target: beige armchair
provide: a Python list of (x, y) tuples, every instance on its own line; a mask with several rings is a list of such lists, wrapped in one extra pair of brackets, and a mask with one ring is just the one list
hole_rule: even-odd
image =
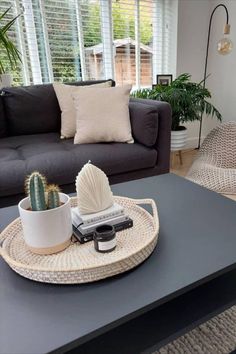
[(236, 194), (236, 122), (228, 122), (220, 125), (210, 132), (204, 141), (197, 155), (195, 160), (186, 177), (190, 180), (214, 191), (225, 194)]

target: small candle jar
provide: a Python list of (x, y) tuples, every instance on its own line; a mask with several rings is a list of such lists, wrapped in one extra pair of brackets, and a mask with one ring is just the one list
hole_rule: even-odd
[(94, 245), (95, 249), (99, 252), (104, 253), (110, 252), (114, 250), (116, 246), (116, 238), (114, 226), (105, 224), (104, 225), (97, 227), (94, 234)]

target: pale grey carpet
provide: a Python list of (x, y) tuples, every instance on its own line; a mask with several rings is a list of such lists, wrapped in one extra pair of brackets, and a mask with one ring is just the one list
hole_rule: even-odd
[(236, 349), (236, 306), (231, 307), (231, 308), (210, 320), (184, 335), (162, 348), (158, 351), (157, 351), (152, 354), (227, 354)]

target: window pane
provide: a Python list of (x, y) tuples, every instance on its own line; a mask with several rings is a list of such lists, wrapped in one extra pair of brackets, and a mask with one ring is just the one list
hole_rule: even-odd
[(135, 85), (136, 81), (136, 75), (135, 52), (135, 0), (125, 1), (126, 0), (120, 1), (113, 0), (112, 3), (113, 34), (114, 39), (115, 55), (115, 79), (118, 85), (122, 85), (128, 83)]
[[(6, 50), (1, 45), (0, 50), (0, 59), (4, 69), (5, 74), (6, 73), (11, 73), (13, 76), (13, 81), (14, 85), (18, 85), (23, 83), (23, 79), (21, 67), (21, 63), (19, 62), (15, 68), (13, 69), (10, 64), (9, 59), (8, 59)], [(6, 24), (16, 16), (16, 9), (14, 5), (14, 1), (5, 0), (1, 0), (0, 3), (0, 14), (2, 15), (6, 10), (10, 8), (10, 9), (6, 16), (1, 20), (0, 25), (2, 27)], [(8, 36), (19, 49), (19, 41), (17, 28), (17, 24), (15, 23), (9, 30), (7, 33)]]
[[(117, 84), (131, 83), (134, 87), (138, 85), (146, 87), (154, 83), (156, 74), (172, 73), (170, 69), (175, 67), (175, 34), (174, 26), (176, 13), (175, 0), (110, 0), (60, 0), (0, 0), (0, 12), (2, 12), (12, 5), (9, 18), (18, 13), (20, 8), (24, 8), (24, 13), (10, 31), (9, 35), (22, 53), (23, 65), (19, 63), (14, 71), (14, 84), (47, 82), (56, 81), (70, 82), (85, 79), (102, 79), (114, 74)], [(11, 71), (5, 53), (1, 50), (0, 57), (7, 70)], [(16, 5), (21, 7), (16, 9)]]
[(61, 1), (57, 0), (45, 0), (43, 6), (43, 14), (45, 17), (45, 29), (47, 32), (48, 41), (52, 65), (53, 75), (55, 81), (72, 81), (80, 79), (80, 70), (79, 49), (77, 25), (74, 0)]
[(99, 79), (103, 79), (104, 75), (103, 70), (103, 49), (101, 31), (100, 3), (99, 0), (88, 0), (84, 1), (80, 1), (81, 5), (81, 10), (82, 22), (81, 24), (83, 32), (85, 52), (86, 72), (87, 78), (91, 80), (93, 79), (97, 80)]

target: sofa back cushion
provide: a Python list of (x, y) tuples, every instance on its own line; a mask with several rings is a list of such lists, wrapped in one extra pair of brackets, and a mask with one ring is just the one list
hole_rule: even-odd
[(60, 130), (60, 110), (54, 90), (51, 84), (44, 85), (38, 85), (22, 87), (3, 88), (4, 95), (3, 96), (4, 104), (7, 120), (7, 124), (9, 135), (13, 136), (55, 132)]
[[(56, 132), (60, 132), (61, 120), (61, 113), (57, 98), (52, 84), (45, 84), (39, 85), (17, 87), (3, 88), (4, 95), (2, 97), (6, 116), (7, 126), (7, 131), (10, 136), (25, 135), (45, 133)], [(85, 81), (79, 82), (70, 83), (70, 85), (87, 85), (103, 81)]]
[(7, 135), (7, 128), (5, 112), (4, 113), (3, 99), (1, 95), (1, 90), (0, 92), (0, 138), (6, 137)]
[(89, 88), (87, 87), (72, 94), (76, 111), (76, 133), (74, 139), (74, 144), (84, 144), (108, 142), (122, 142), (133, 143), (128, 106), (131, 87), (131, 85), (124, 85), (123, 87), (107, 88), (95, 87)]
[(132, 134), (135, 140), (140, 143), (148, 147), (151, 147), (155, 145), (157, 139), (158, 129), (158, 111), (156, 106), (149, 104), (134, 102), (130, 101), (129, 106), (130, 118), (132, 130)]
[(54, 82), (53, 85), (58, 101), (61, 111), (61, 138), (70, 138), (75, 136), (76, 132), (76, 110), (74, 106), (73, 98), (73, 94), (75, 94), (82, 89), (87, 88), (97, 87), (95, 88), (104, 87), (111, 87), (113, 81), (109, 80), (101, 83), (92, 84), (86, 85), (88, 86), (82, 85), (78, 86), (65, 84)]

